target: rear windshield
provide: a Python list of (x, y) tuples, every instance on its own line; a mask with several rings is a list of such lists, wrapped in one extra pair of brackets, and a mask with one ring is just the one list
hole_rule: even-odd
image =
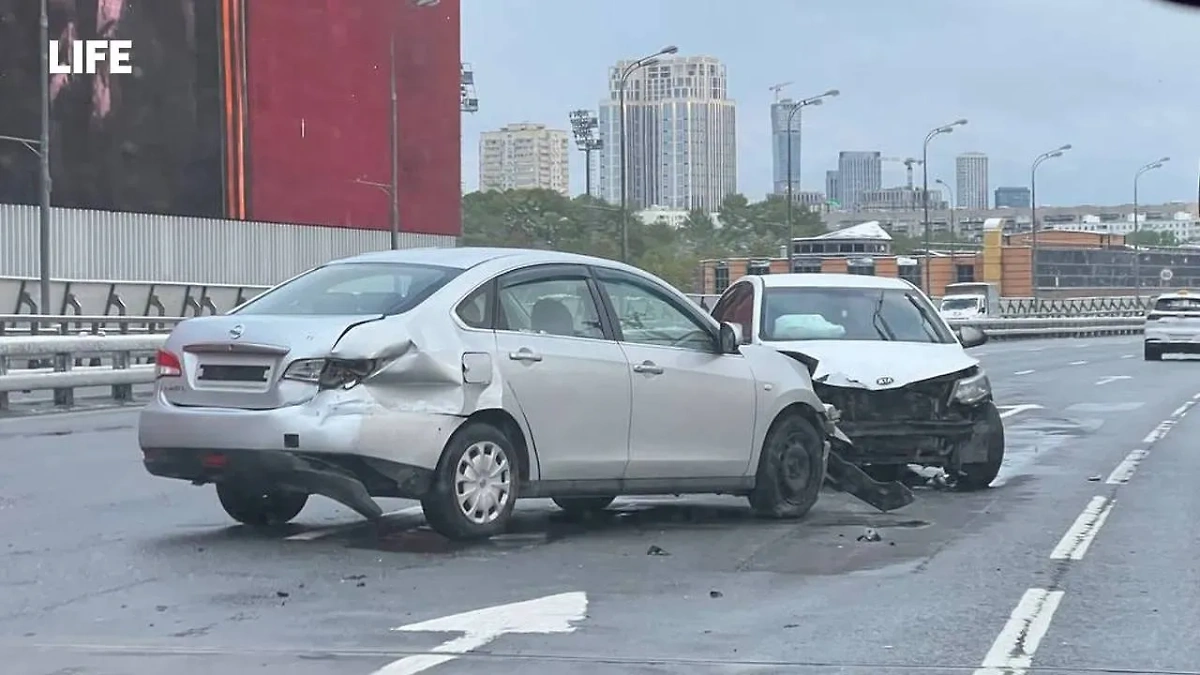
[(337, 263), (315, 269), (265, 293), (238, 310), (236, 314), (253, 315), (383, 315), (403, 313), (415, 307), (459, 274), (461, 270), (443, 267), (402, 263)]
[(1154, 311), (1165, 312), (1196, 311), (1200, 311), (1200, 298), (1180, 297), (1175, 297), (1171, 298), (1161, 298), (1157, 300), (1154, 307)]

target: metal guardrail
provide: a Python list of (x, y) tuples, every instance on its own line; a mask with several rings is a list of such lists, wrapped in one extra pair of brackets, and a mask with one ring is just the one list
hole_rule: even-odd
[[(1001, 318), (1126, 317), (1143, 317), (1148, 310), (1155, 296), (1151, 295), (1139, 297), (1131, 296), (1108, 296), (1069, 298), (1000, 298), (1000, 306)], [(715, 294), (690, 294), (688, 297), (708, 311), (712, 310), (721, 295)]]
[[(111, 387), (114, 401), (127, 402), (133, 400), (133, 386), (154, 382), (154, 366), (150, 356), (166, 341), (169, 326), (163, 317), (74, 317), (25, 315), (20, 318), (31, 328), (23, 334), (0, 335), (0, 412), (9, 409), (11, 393), (53, 390), (53, 403), (60, 407), (74, 406), (76, 389), (87, 387)], [(953, 327), (971, 326), (984, 330), (992, 339), (1005, 340), (1032, 338), (1073, 338), (1140, 334), (1144, 325), (1143, 317), (1079, 317), (1075, 318), (1023, 318), (951, 321)], [(12, 365), (25, 361), (29, 367), (16, 369)], [(0, 315), (0, 322), (12, 320), (11, 316)], [(76, 331), (78, 325), (89, 326), (88, 330)], [(111, 333), (104, 330), (109, 326), (116, 328)]]

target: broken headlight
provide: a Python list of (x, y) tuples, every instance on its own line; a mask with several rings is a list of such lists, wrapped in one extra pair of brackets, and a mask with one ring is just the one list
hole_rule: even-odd
[(317, 384), (321, 390), (341, 388), (346, 389), (354, 387), (373, 372), (375, 362), (368, 360), (324, 359), (305, 359), (292, 362), (284, 373), (283, 379), (305, 382)]
[(990, 381), (983, 372), (976, 375), (961, 379), (956, 383), (952, 397), (957, 402), (968, 405), (973, 405), (982, 401), (991, 395)]

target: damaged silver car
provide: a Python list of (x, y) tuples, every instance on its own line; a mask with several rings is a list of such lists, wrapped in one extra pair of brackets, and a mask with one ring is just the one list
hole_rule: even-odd
[(818, 395), (841, 413), (839, 425), (855, 444), (843, 453), (846, 460), (860, 466), (877, 481), (901, 479), (909, 464), (945, 469), (947, 480), (963, 490), (986, 488), (998, 475), (1005, 452), (1004, 427), (986, 375), (979, 362), (963, 350), (986, 343), (987, 335), (972, 326), (951, 330), (922, 291), (905, 280), (872, 276), (817, 273), (741, 277), (726, 290), (713, 309), (714, 319), (745, 325), (744, 341), (770, 346), (809, 365)]
[[(225, 315), (188, 319), (174, 330), (157, 356), (157, 393), (141, 414), (138, 434), (146, 468), (154, 475), (215, 485), (221, 504), (232, 518), (254, 526), (281, 523), (296, 517), (312, 494), (325, 495), (373, 519), (382, 514), (373, 497), (420, 499), (428, 524), (450, 538), (481, 538), (502, 532), (518, 498), (549, 497), (568, 512), (604, 509), (619, 494), (725, 493), (746, 495), (756, 512), (773, 517), (802, 517), (817, 499), (836, 427), (803, 366), (767, 347), (740, 345), (741, 328), (719, 324), (677, 291), (651, 275), (620, 263), (563, 253), (509, 249), (456, 248), (371, 253), (327, 264), (277, 286)], [(855, 490), (853, 472), (842, 483)], [(897, 506), (912, 500), (892, 495)]]

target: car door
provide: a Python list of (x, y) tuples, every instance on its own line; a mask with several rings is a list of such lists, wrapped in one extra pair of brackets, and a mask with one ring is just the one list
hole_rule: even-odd
[(629, 479), (654, 478), (708, 478), (742, 476), (746, 471), (753, 441), (756, 385), (751, 368), (741, 354), (720, 354), (712, 324), (698, 309), (655, 282), (624, 271), (598, 268), (594, 269), (614, 321), (617, 338), (629, 362), (633, 377), (629, 464), (624, 476)]
[(742, 329), (742, 341), (747, 344), (752, 343), (755, 329), (754, 322), (755, 298), (754, 286), (747, 279), (736, 283), (723, 294), (712, 311), (712, 316), (719, 322), (727, 322), (740, 325)]
[(499, 277), (497, 289), (496, 347), (507, 395), (513, 396), (527, 423), (538, 458), (541, 480), (620, 479), (628, 460), (632, 378), (624, 352), (615, 341), (606, 317), (602, 317), (597, 290), (587, 267), (575, 265), (541, 265), (512, 272)]

